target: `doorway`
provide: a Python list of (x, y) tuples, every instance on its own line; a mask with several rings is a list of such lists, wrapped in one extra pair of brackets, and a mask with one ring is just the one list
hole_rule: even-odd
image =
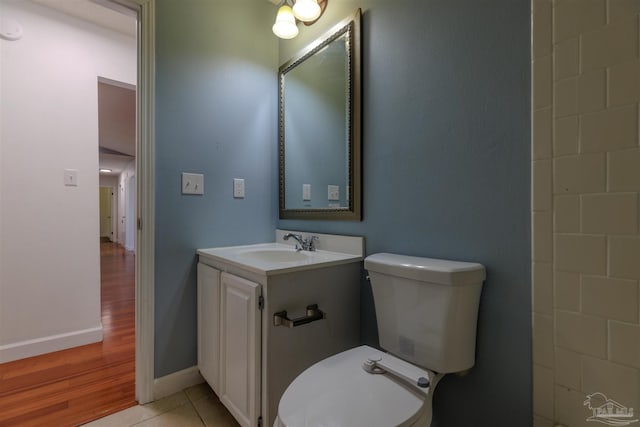
[[(136, 193), (135, 188), (131, 188), (130, 183), (136, 172), (135, 158), (136, 148), (136, 89), (135, 85), (99, 76), (97, 80), (98, 100), (98, 125), (100, 185), (117, 188), (114, 204), (117, 208), (112, 217), (117, 219), (111, 234), (111, 240), (131, 251), (135, 250), (135, 227), (131, 226), (130, 221), (136, 217)], [(101, 240), (104, 236), (102, 228), (107, 222), (101, 213)], [(101, 207), (103, 205), (101, 192)]]
[(101, 186), (99, 189), (99, 201), (100, 223), (100, 238), (101, 242), (111, 242), (114, 240), (113, 235), (113, 206), (114, 208), (113, 197), (114, 193), (112, 187), (105, 187)]

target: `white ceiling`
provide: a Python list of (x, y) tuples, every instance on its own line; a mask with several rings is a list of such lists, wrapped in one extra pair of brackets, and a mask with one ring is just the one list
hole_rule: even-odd
[[(124, 7), (101, 0), (30, 0), (35, 3), (52, 8), (63, 13), (101, 26), (136, 38), (137, 30), (137, 20), (134, 12), (130, 12)], [(101, 4), (110, 6), (106, 7)]]
[(98, 114), (99, 146), (117, 152), (131, 156), (135, 156), (136, 100), (136, 93), (134, 88), (127, 88), (105, 82), (102, 78), (98, 83)]
[(121, 83), (101, 79), (98, 83), (98, 118), (99, 140), (99, 167), (113, 170), (110, 174), (119, 174), (135, 156), (136, 124), (136, 89)]
[(117, 175), (121, 173), (134, 158), (132, 157), (125, 156), (100, 153), (99, 156), (100, 157), (99, 164), (100, 169), (104, 168), (113, 170), (109, 173), (105, 173), (101, 172), (101, 174), (112, 175)]

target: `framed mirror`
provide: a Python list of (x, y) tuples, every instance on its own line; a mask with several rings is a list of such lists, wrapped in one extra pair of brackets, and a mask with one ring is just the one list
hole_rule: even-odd
[(361, 120), (360, 9), (308, 46), (279, 68), (279, 212), (282, 219), (361, 220)]

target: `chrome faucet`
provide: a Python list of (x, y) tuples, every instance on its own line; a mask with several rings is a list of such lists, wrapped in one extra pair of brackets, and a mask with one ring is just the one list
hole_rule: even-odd
[(318, 240), (318, 236), (310, 236), (305, 238), (300, 234), (288, 233), (283, 236), (283, 240), (288, 240), (289, 238), (293, 238), (297, 241), (296, 248), (297, 251), (303, 250), (308, 251), (315, 251), (314, 241)]

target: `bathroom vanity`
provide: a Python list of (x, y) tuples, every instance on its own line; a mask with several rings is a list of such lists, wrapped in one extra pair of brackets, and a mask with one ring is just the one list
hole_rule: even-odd
[(360, 308), (359, 291), (365, 240), (361, 237), (315, 234), (318, 238), (315, 251), (297, 251), (292, 240), (282, 240), (288, 231), (276, 230), (276, 243), (272, 243), (198, 250), (198, 366), (202, 375), (241, 426), (273, 426), (281, 395), (292, 380), (309, 366), (329, 356), (353, 347), (359, 344)]

